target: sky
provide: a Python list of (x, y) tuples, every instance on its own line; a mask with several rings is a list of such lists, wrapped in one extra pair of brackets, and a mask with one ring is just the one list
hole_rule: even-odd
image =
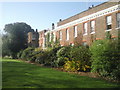
[(24, 22), (31, 26), (33, 30), (38, 29), (38, 31), (44, 30), (45, 29), (49, 29), (47, 28), (51, 29), (52, 25), (52, 23), (58, 24), (56, 23), (58, 22), (60, 18), (61, 19), (63, 20), (68, 18), (83, 11), (87, 10), (89, 6), (93, 5), (95, 6), (100, 4), (103, 2), (0, 2), (0, 13), (1, 11), (0, 18), (0, 30), (3, 30), (6, 23), (7, 24), (18, 22)]

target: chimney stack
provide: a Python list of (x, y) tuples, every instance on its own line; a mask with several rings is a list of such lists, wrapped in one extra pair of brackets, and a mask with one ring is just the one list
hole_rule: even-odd
[(61, 20), (63, 19), (59, 19), (59, 22), (63, 21)]
[(92, 9), (94, 6), (95, 5), (92, 5)]
[(93, 5), (88, 8), (91, 9), (95, 6)]
[(38, 29), (36, 29), (36, 32), (38, 32)]
[(55, 29), (55, 26), (53, 22), (52, 25), (52, 30)]

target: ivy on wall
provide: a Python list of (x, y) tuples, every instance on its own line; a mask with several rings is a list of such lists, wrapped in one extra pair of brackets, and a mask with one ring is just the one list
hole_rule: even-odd
[[(49, 33), (46, 35), (46, 42), (45, 45), (47, 48), (55, 48), (55, 47), (59, 47), (60, 46), (60, 43), (59, 40), (56, 37), (54, 42), (54, 34), (52, 32), (50, 37), (50, 33)], [(50, 38), (51, 37), (51, 38)]]

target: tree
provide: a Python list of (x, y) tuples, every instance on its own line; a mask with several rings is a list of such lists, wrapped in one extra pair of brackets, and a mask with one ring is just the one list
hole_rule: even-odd
[[(27, 45), (27, 33), (29, 32), (33, 32), (34, 31), (30, 26), (25, 23), (20, 23), (16, 22), (18, 23), (6, 24), (4, 30), (6, 33), (3, 37), (3, 48), (5, 51), (9, 51), (10, 55), (14, 58), (16, 58), (16, 56), (17, 52), (18, 52), (22, 49), (23, 49), (27, 48), (28, 43)], [(6, 49), (8, 50), (5, 50)]]
[(9, 49), (9, 43), (7, 35), (3, 35), (2, 38), (2, 43), (3, 41), (2, 48), (2, 55), (3, 57), (7, 55), (7, 56), (11, 56), (10, 55), (8, 47)]

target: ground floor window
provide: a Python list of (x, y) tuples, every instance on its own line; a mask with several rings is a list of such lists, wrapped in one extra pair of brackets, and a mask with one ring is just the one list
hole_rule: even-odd
[(117, 28), (120, 28), (120, 13), (117, 13), (116, 17), (117, 15)]

